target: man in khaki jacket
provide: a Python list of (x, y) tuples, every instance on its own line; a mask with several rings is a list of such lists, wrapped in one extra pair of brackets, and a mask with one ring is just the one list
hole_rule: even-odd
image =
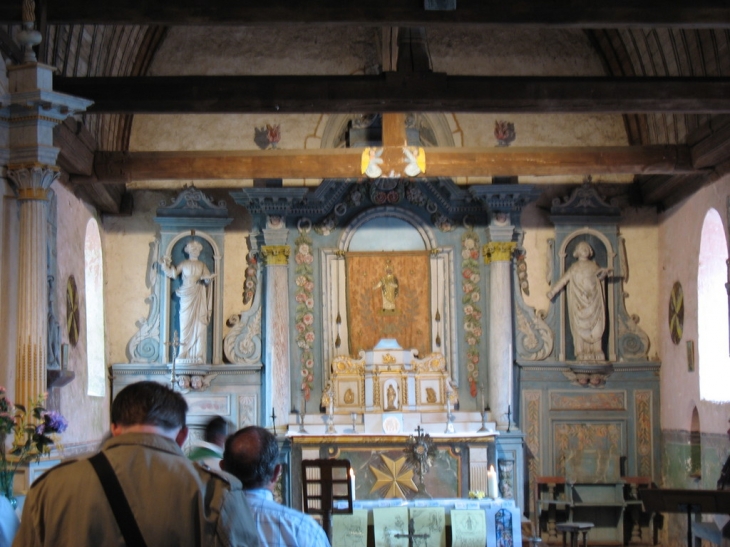
[[(190, 462), (180, 448), (187, 436), (185, 421), (187, 404), (181, 395), (156, 382), (142, 382), (124, 387), (112, 404), (112, 437), (103, 444), (102, 451), (117, 478), (143, 540), (148, 547), (259, 546), (256, 528), (239, 481), (228, 474), (212, 472)], [(125, 546), (122, 532), (91, 460), (72, 460), (53, 468), (34, 483), (27, 496), (19, 530), (13, 545), (18, 547), (53, 546)]]

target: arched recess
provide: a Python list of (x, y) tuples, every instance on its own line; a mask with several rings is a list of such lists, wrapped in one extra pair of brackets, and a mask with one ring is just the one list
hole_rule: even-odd
[[(322, 250), (320, 256), (323, 288), (323, 325), (326, 337), (323, 347), (323, 360), (326, 369), (335, 357), (352, 354), (348, 345), (346, 257), (347, 252), (427, 252), (429, 256), (431, 335), (431, 351), (443, 353), (455, 386), (458, 380), (456, 368), (451, 365), (458, 362), (456, 354), (455, 282), (452, 277), (454, 257), (452, 248), (440, 248), (433, 230), (416, 215), (404, 209), (393, 207), (380, 207), (366, 212), (354, 218), (344, 230), (335, 248)], [(329, 373), (325, 370), (322, 380), (326, 381)]]
[[(601, 267), (610, 267), (614, 262), (616, 251), (608, 237), (603, 233), (592, 228), (584, 227), (571, 233), (564, 239), (558, 252), (560, 263), (560, 277), (569, 270), (573, 263), (579, 260), (573, 255), (579, 242), (585, 242), (590, 246), (593, 252), (591, 259)], [(614, 291), (606, 289), (606, 281), (603, 282), (605, 305), (605, 327), (601, 346), (608, 361), (616, 361), (615, 337), (611, 331), (613, 323), (611, 314), (615, 308), (615, 302)], [(560, 315), (563, 319), (563, 324), (561, 330), (561, 359), (576, 360), (572, 331), (570, 327), (569, 312), (567, 308), (567, 297), (564, 291), (559, 299)]]
[(727, 270), (728, 251), (724, 225), (720, 216), (716, 209), (712, 208), (706, 214), (702, 227), (697, 280), (698, 302), (698, 362), (700, 399), (714, 402), (730, 402), (730, 391), (726, 388), (730, 383), (730, 371), (729, 340), (730, 334), (728, 317)]
[(96, 219), (92, 218), (87, 221), (84, 250), (85, 272), (86, 343), (87, 353), (87, 395), (104, 397), (106, 390), (105, 373), (106, 368), (105, 353), (104, 308), (103, 291), (103, 266), (101, 242), (98, 224)]

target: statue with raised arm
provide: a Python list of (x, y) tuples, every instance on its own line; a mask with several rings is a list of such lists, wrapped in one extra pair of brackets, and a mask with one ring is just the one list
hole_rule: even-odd
[(202, 244), (193, 238), (184, 248), (184, 252), (188, 255), (188, 259), (181, 262), (177, 266), (173, 265), (170, 256), (165, 256), (160, 264), (161, 270), (170, 278), (182, 277), (182, 285), (175, 291), (180, 301), (179, 317), (180, 339), (180, 348), (176, 361), (180, 362), (201, 363), (205, 362), (207, 357), (207, 327), (210, 322), (212, 310), (212, 291), (211, 282), (217, 274), (211, 274), (205, 263), (198, 259), (203, 249)]
[(605, 328), (605, 294), (603, 280), (613, 272), (609, 269), (600, 267), (592, 259), (594, 252), (591, 246), (584, 241), (580, 241), (576, 246), (573, 256), (577, 259), (547, 294), (548, 298), (552, 298), (566, 286), (569, 322), (573, 339), (576, 360), (583, 361), (605, 361), (605, 356), (602, 347), (602, 340)]

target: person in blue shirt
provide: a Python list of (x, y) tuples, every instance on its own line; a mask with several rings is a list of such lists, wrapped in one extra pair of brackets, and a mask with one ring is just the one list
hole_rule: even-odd
[(240, 480), (257, 526), (261, 547), (331, 547), (324, 529), (310, 516), (274, 501), (273, 492), (283, 468), (278, 462), (279, 448), (275, 437), (266, 429), (255, 426), (249, 426), (238, 431), (229, 437), (226, 441), (221, 468)]

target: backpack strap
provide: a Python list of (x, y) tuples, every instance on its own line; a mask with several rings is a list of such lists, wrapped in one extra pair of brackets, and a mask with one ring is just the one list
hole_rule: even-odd
[(99, 452), (89, 459), (100, 481), (126, 544), (129, 547), (147, 547), (117, 476), (107, 458), (103, 452)]

